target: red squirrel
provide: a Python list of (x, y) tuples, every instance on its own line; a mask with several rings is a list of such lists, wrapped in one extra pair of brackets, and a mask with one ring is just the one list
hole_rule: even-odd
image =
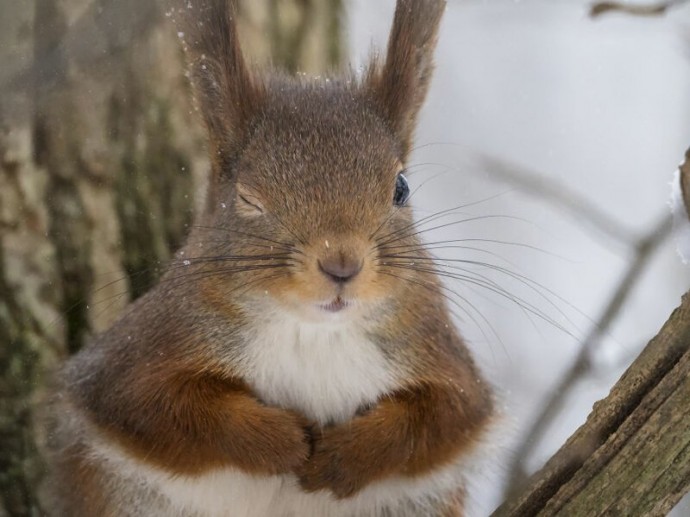
[[(66, 364), (53, 408), (53, 514), (62, 516), (355, 517), (463, 516), (464, 466), (493, 416), (492, 395), (452, 322), (432, 259), (419, 237), (408, 201), (410, 193), (405, 173), (417, 117), (429, 87), (444, 0), (398, 0), (386, 57), (372, 60), (365, 72), (326, 80), (252, 70), (246, 65), (238, 40), (232, 0), (185, 0), (173, 11), (181, 26), (194, 94), (207, 131), (212, 166), (205, 206), (187, 241), (156, 287), (128, 307), (118, 321)], [(426, 267), (408, 267), (411, 256)]]

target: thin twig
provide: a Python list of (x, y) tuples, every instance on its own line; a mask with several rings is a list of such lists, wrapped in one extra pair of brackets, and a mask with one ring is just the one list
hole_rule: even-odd
[(638, 240), (637, 233), (608, 214), (597, 205), (582, 195), (563, 184), (543, 175), (530, 171), (511, 163), (485, 155), (480, 155), (480, 162), (483, 168), (488, 174), (505, 182), (513, 184), (541, 198), (546, 202), (556, 205), (577, 217), (578, 222), (585, 222), (608, 238), (612, 238), (627, 247)]
[(634, 4), (612, 1), (597, 2), (591, 5), (589, 14), (593, 19), (606, 13), (615, 12), (619, 12), (637, 16), (659, 16), (663, 15), (671, 8), (678, 7), (688, 2), (688, 0), (669, 0), (648, 4)]
[(518, 448), (508, 470), (509, 474), (506, 492), (506, 497), (520, 490), (526, 478), (525, 463), (557, 415), (561, 413), (563, 404), (569, 394), (581, 379), (591, 371), (591, 354), (617, 317), (653, 254), (672, 231), (672, 218), (666, 215), (646, 236), (639, 240), (636, 246), (636, 255), (612, 295), (602, 314), (587, 336), (574, 363), (551, 391), (551, 395), (541, 409), (536, 419), (524, 435), (526, 438)]
[(680, 175), (681, 191), (685, 208), (688, 215), (690, 218), (690, 149), (688, 149), (685, 154), (685, 159), (684, 163), (680, 167)]

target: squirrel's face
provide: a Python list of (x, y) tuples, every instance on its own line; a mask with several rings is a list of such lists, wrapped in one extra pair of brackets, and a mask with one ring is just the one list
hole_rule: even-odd
[(265, 302), (292, 310), (310, 318), (340, 318), (345, 314), (369, 314), (397, 297), (402, 274), (386, 268), (387, 255), (423, 254), (416, 239), (409, 208), (405, 206), (408, 191), (402, 171), (411, 146), (417, 115), (428, 90), (433, 66), (432, 57), (444, 4), (436, 0), (399, 0), (384, 62), (373, 60), (363, 77), (309, 82), (257, 73), (247, 67), (238, 42), (233, 1), (211, 0), (201, 8), (176, 11), (185, 20), (184, 43), (197, 101), (208, 131), (213, 168), (203, 225), (209, 233), (198, 232), (191, 237), (192, 249), (202, 249), (208, 256), (199, 258), (200, 276), (216, 300)]
[(287, 84), (279, 88), (280, 94), (270, 97), (255, 121), (248, 141), (233, 163), (218, 172), (221, 181), (214, 197), (210, 227), (230, 229), (224, 253), (236, 257), (257, 257), (254, 261), (248, 258), (246, 264), (257, 269), (239, 272), (227, 283), (247, 285), (242, 298), (276, 304), (309, 319), (341, 319), (349, 315), (370, 313), (395, 295), (397, 280), (385, 273), (385, 244), (399, 236), (394, 232), (411, 226), (411, 211), (407, 204), (409, 189), (404, 172), (399, 144), (383, 119), (374, 112), (363, 98), (345, 84), (304, 86)]

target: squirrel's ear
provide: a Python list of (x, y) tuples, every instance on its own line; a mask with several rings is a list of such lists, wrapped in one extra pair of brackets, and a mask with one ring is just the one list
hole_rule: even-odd
[(417, 116), (426, 96), (430, 84), (433, 67), (433, 54), (436, 44), (440, 22), (445, 6), (445, 0), (398, 0), (388, 45), (385, 63), (381, 66), (372, 63), (366, 79), (366, 85), (374, 99), (376, 106), (390, 124), (401, 144), (405, 156), (409, 152)]
[(230, 161), (240, 149), (246, 136), (251, 120), (260, 108), (265, 94), (264, 82), (250, 72), (245, 63), (239, 43), (236, 24), (236, 0), (174, 0), (180, 7), (173, 11), (187, 57), (189, 74), (198, 106), (208, 130), (211, 148), (223, 162)]

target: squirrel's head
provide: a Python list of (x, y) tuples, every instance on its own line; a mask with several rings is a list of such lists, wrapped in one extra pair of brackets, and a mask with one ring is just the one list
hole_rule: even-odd
[(212, 165), (207, 202), (199, 228), (191, 240), (204, 251), (198, 256), (217, 297), (227, 293), (228, 299), (267, 300), (313, 319), (342, 318), (344, 314), (367, 313), (395, 297), (400, 284), (400, 273), (387, 270), (386, 256), (390, 249), (415, 251), (419, 243), (414, 235), (405, 170), (417, 116), (429, 86), (438, 27), (445, 4), (444, 0), (398, 0), (385, 61), (373, 60), (362, 77), (311, 79), (257, 72), (247, 68), (238, 42), (233, 4), (224, 0), (195, 0), (187, 11), (184, 40), (196, 99), (208, 131)]

